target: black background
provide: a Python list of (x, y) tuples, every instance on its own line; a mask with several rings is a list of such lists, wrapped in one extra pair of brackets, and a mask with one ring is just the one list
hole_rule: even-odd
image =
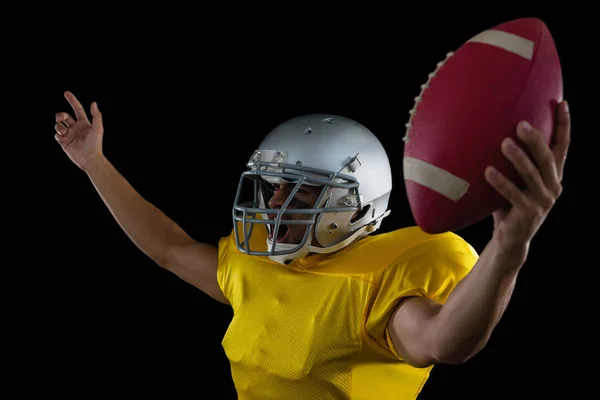
[[(566, 10), (506, 9), (490, 4), (488, 11), (465, 8), (447, 12), (434, 8), (417, 11), (382, 9), (373, 13), (296, 6), (299, 10), (267, 9), (235, 13), (204, 9), (154, 10), (150, 18), (145, 10), (108, 10), (106, 19), (89, 19), (85, 16), (58, 18), (37, 36), (28, 82), (35, 141), (43, 147), (41, 158), (35, 157), (26, 185), (35, 194), (22, 200), (26, 207), (34, 204), (24, 242), (37, 243), (19, 251), (25, 291), (12, 300), (28, 306), (17, 318), (27, 327), (19, 337), (27, 344), (11, 346), (20, 355), (13, 369), (23, 378), (22, 391), (41, 389), (47, 394), (87, 398), (94, 394), (156, 395), (172, 399), (185, 392), (185, 398), (235, 398), (228, 362), (220, 344), (233, 312), (162, 269), (140, 252), (121, 231), (84, 173), (71, 163), (53, 139), (54, 113), (71, 110), (62, 93), (70, 89), (87, 108), (96, 100), (104, 117), (106, 156), (140, 193), (175, 220), (196, 239), (214, 244), (231, 230), (231, 206), (241, 171), (264, 135), (282, 121), (300, 114), (318, 112), (342, 114), (365, 124), (381, 139), (390, 157), (394, 175), (394, 189), (390, 205), (393, 212), (382, 225), (383, 232), (414, 224), (405, 196), (401, 168), (404, 128), (413, 100), (436, 63), (474, 34), (511, 19), (533, 15), (544, 20), (553, 33), (563, 66), (565, 97), (571, 104), (574, 138), (565, 173), (564, 193), (533, 242), (531, 252), (506, 313), (484, 351), (462, 366), (436, 366), (419, 399), (504, 397), (531, 398), (552, 393), (571, 398), (584, 373), (577, 339), (582, 321), (573, 311), (580, 300), (572, 300), (582, 278), (568, 273), (579, 257), (568, 236), (575, 229), (576, 171), (581, 171), (578, 110), (583, 103), (575, 31), (576, 21)], [(459, 232), (480, 252), (490, 238), (492, 225), (490, 218)]]

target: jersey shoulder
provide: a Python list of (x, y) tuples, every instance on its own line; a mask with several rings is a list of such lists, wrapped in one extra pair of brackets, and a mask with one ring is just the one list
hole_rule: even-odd
[(451, 251), (464, 251), (477, 254), (476, 250), (463, 238), (456, 233), (450, 232), (435, 234), (429, 234), (425, 232), (418, 226), (411, 226), (380, 234), (369, 238), (370, 240), (365, 242), (365, 246), (377, 247), (387, 252), (397, 254), (407, 253), (413, 249), (419, 248), (422, 251), (445, 248)]
[(412, 226), (388, 232), (368, 236), (340, 251), (335, 253), (324, 259), (320, 257), (317, 258), (320, 271), (341, 271), (351, 274), (361, 274), (373, 272), (397, 263), (401, 260), (410, 258), (417, 254), (465, 254), (477, 258), (477, 252), (466, 240), (454, 233), (450, 232), (439, 234), (428, 234), (417, 226)]

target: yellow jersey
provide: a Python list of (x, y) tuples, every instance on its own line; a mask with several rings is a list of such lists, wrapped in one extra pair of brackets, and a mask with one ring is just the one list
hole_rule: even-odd
[[(239, 399), (315, 400), (338, 399), (416, 399), (433, 368), (414, 368), (403, 361), (394, 348), (387, 328), (390, 317), (402, 299), (411, 296), (425, 296), (443, 304), (455, 286), (472, 268), (478, 257), (476, 251), (463, 239), (452, 233), (429, 235), (414, 226), (393, 231), (365, 237), (346, 248), (330, 254), (312, 254), (286, 265), (273, 262), (267, 257), (249, 256), (236, 249), (234, 233), (219, 241), (218, 284), (233, 308), (233, 317), (221, 344), (230, 362), (232, 377)], [(266, 229), (255, 228), (251, 240), (252, 247), (266, 249)]]

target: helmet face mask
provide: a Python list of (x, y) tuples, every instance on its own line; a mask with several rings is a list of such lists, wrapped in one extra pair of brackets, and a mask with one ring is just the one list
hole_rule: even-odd
[[(260, 256), (268, 256), (274, 261), (285, 263), (304, 256), (311, 252), (328, 253), (343, 248), (355, 240), (377, 229), (382, 220), (388, 213), (387, 204), (391, 188), (391, 175), (386, 153), (381, 145), (371, 132), (354, 121), (341, 117), (313, 115), (295, 118), (282, 124), (269, 134), (247, 163), (248, 170), (242, 173), (233, 206), (233, 223), (237, 248), (243, 253)], [(295, 243), (282, 243), (276, 239), (281, 232), (290, 233), (286, 226), (305, 225), (303, 238), (296, 237)], [(249, 246), (253, 229), (268, 229), (267, 251)], [(276, 187), (285, 185), (287, 196), (281, 205), (270, 209), (268, 205)], [(312, 205), (296, 199), (300, 187), (309, 188), (315, 201)], [(252, 201), (242, 202), (243, 187), (250, 182)], [(333, 118), (337, 124), (330, 123)]]
[[(301, 249), (305, 244), (321, 246), (321, 243), (313, 243), (312, 238), (316, 225), (322, 225), (323, 221), (327, 222), (327, 215), (353, 214), (361, 208), (358, 184), (354, 177), (329, 172), (325, 175), (322, 171), (317, 171), (296, 165), (265, 163), (259, 161), (255, 163), (251, 170), (245, 171), (242, 175), (235, 201), (233, 210), (234, 226), (237, 227), (239, 222), (248, 227), (241, 237), (245, 238), (238, 246), (242, 252), (253, 255), (270, 256), (291, 254)], [(269, 234), (269, 238), (276, 238), (285, 225), (306, 225), (303, 239), (297, 244), (290, 243), (285, 245), (276, 241), (269, 243), (269, 251), (259, 251), (249, 247), (249, 237), (255, 224), (265, 226)], [(288, 184), (291, 189), (284, 203), (278, 208), (270, 208), (266, 205), (272, 196), (276, 185)], [(313, 186), (319, 193), (314, 203), (301, 205), (295, 200), (295, 196), (303, 185)], [(250, 180), (253, 184), (254, 199), (249, 202), (241, 202), (243, 180)], [(335, 198), (345, 198), (346, 204), (337, 204), (331, 201)], [(292, 215), (303, 217), (291, 219)], [(288, 172), (291, 168), (295, 172)]]

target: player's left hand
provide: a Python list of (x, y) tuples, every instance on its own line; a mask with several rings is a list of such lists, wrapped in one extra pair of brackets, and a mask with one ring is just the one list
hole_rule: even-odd
[(486, 179), (501, 195), (507, 199), (511, 206), (506, 209), (497, 210), (493, 215), (495, 226), (493, 236), (504, 251), (521, 258), (524, 263), (528, 250), (529, 244), (562, 192), (562, 180), (564, 167), (570, 142), (570, 116), (567, 102), (563, 101), (558, 105), (554, 135), (554, 142), (552, 147), (546, 145), (538, 131), (534, 128), (527, 129), (528, 124), (522, 121), (517, 128), (517, 134), (526, 146), (531, 158), (526, 153), (517, 143), (508, 137), (502, 144), (502, 152), (509, 159), (521, 176), (525, 184), (524, 189), (520, 189), (497, 170), (490, 166), (485, 170)]

